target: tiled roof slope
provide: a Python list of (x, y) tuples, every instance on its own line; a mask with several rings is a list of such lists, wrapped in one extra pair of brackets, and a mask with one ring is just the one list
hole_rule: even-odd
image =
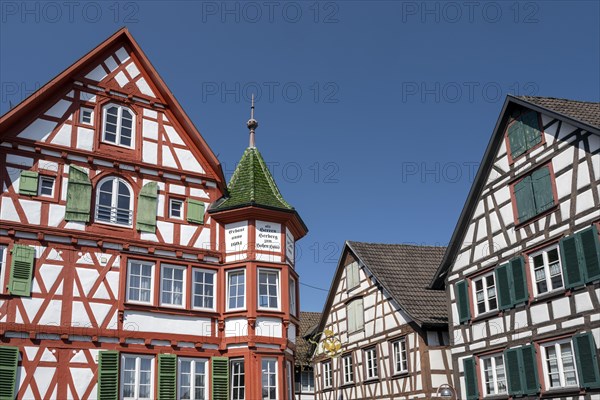
[(566, 116), (597, 128), (600, 128), (600, 102), (589, 102), (566, 99), (547, 97), (523, 96), (516, 96), (518, 98), (536, 105)]
[(410, 316), (423, 324), (444, 324), (448, 323), (447, 308), (447, 298), (444, 290), (433, 290), (427, 288), (439, 265), (445, 252), (446, 247), (408, 245), (402, 244), (386, 244), (354, 242), (348, 242), (349, 247), (374, 275), (376, 278)]
[(253, 147), (248, 147), (244, 153), (234, 173), (228, 186), (229, 196), (216, 203), (211, 209), (211, 212), (252, 205), (288, 210), (293, 210), (293, 207), (284, 200), (266, 164), (257, 148)]
[(310, 361), (312, 356), (312, 345), (307, 338), (314, 334), (316, 329), (319, 324), (321, 317), (321, 313), (317, 312), (302, 312), (301, 310), (299, 320), (300, 320), (299, 331), (297, 336), (296, 359), (296, 365), (310, 365)]

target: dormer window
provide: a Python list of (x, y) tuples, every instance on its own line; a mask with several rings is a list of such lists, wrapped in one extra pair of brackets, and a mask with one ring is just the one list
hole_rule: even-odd
[(103, 109), (103, 128), (102, 141), (124, 147), (133, 148), (134, 138), (134, 128), (135, 118), (133, 112), (126, 107), (114, 104), (108, 104)]

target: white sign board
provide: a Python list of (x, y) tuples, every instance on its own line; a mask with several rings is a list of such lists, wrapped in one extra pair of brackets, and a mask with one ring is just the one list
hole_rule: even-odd
[(260, 251), (275, 252), (281, 252), (282, 247), (281, 240), (281, 225), (282, 224), (256, 220), (256, 243), (255, 248)]
[(230, 253), (244, 251), (248, 250), (248, 225), (247, 221), (242, 221), (238, 222), (225, 225), (225, 231), (226, 253)]

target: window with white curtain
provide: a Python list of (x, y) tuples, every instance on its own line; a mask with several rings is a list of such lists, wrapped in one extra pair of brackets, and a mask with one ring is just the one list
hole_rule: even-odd
[(125, 400), (143, 400), (154, 398), (153, 389), (153, 368), (154, 360), (153, 356), (123, 354), (121, 362), (121, 382), (122, 398)]

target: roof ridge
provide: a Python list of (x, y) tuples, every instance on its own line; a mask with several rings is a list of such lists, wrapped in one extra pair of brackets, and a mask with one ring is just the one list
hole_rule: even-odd
[(600, 105), (600, 102), (593, 101), (579, 100), (558, 97), (542, 96), (536, 96), (518, 95), (520, 96), (515, 96), (515, 97), (523, 99), (546, 99), (557, 100), (573, 102), (591, 104), (596, 104)]
[(424, 244), (423, 245), (408, 243), (386, 243), (372, 242), (368, 242), (356, 241), (348, 240), (347, 242), (351, 244), (377, 245), (384, 246), (404, 247), (427, 248), (442, 249), (444, 249), (448, 246), (443, 246)]

